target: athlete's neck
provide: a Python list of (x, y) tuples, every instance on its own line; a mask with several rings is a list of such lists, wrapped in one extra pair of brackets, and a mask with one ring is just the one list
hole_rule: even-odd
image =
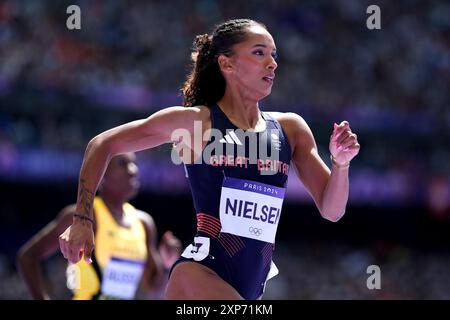
[(258, 102), (253, 100), (238, 98), (225, 94), (223, 98), (217, 102), (217, 103), (221, 109), (232, 123), (236, 125), (239, 128), (246, 130), (250, 129), (257, 130), (259, 126), (264, 125), (264, 120), (261, 115), (259, 108)]
[(113, 216), (117, 223), (122, 224), (123, 216), (123, 206), (125, 202), (125, 200), (119, 198), (107, 193), (101, 195), (101, 197), (109, 210), (112, 216)]

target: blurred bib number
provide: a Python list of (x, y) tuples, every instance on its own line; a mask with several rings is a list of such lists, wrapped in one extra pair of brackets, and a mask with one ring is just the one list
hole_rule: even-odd
[(112, 258), (106, 267), (103, 273), (102, 285), (101, 290), (103, 295), (109, 297), (123, 299), (133, 299), (135, 295), (144, 267), (144, 263), (136, 261)]

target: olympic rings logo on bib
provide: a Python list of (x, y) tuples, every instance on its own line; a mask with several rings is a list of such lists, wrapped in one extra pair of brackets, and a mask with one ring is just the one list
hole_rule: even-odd
[(249, 230), (250, 234), (257, 236), (260, 236), (262, 234), (263, 230), (261, 228), (249, 227)]

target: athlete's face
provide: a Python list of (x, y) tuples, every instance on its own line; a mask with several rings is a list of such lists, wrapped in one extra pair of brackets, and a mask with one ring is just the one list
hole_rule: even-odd
[(135, 196), (137, 194), (139, 187), (138, 172), (138, 168), (136, 164), (136, 157), (134, 153), (129, 153), (121, 155), (112, 158), (103, 179), (102, 184), (102, 192), (108, 192), (112, 195), (118, 198), (128, 200)]
[(246, 40), (233, 46), (233, 55), (229, 57), (227, 63), (223, 64), (222, 69), (227, 80), (239, 85), (238, 86), (239, 90), (243, 90), (243, 94), (249, 98), (260, 100), (270, 94), (275, 76), (275, 71), (277, 67), (276, 58), (276, 47), (273, 39), (270, 33), (264, 28), (260, 26), (253, 26), (247, 29)]

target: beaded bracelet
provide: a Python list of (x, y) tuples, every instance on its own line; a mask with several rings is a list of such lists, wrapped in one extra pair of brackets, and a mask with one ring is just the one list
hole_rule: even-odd
[(341, 164), (337, 163), (337, 162), (333, 155), (330, 156), (332, 164), (338, 168), (348, 168), (350, 166), (350, 162), (348, 162), (345, 164)]
[(83, 220), (86, 220), (92, 223), (93, 224), (94, 224), (94, 220), (93, 219), (86, 216), (81, 215), (77, 214), (73, 214), (73, 216)]

